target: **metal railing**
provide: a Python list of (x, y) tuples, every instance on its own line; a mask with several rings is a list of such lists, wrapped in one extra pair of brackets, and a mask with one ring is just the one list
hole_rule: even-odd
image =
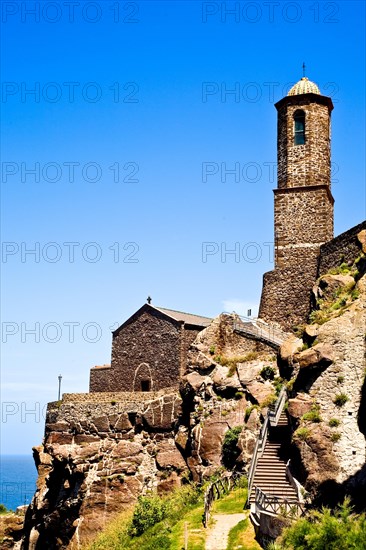
[(249, 320), (238, 315), (239, 319), (239, 322), (234, 323), (234, 331), (244, 334), (254, 339), (259, 340), (275, 348), (279, 348), (286, 338), (286, 334), (276, 326), (272, 324), (268, 324), (258, 319), (254, 320)]
[(291, 518), (296, 518), (303, 514), (305, 510), (304, 506), (299, 500), (293, 500), (275, 496), (270, 496), (265, 493), (258, 487), (255, 488), (255, 512), (258, 516), (262, 512), (271, 513), (275, 515), (280, 515)]
[(259, 434), (253, 454), (248, 473), (248, 503), (253, 485), (254, 477), (258, 459), (263, 453), (267, 441), (269, 426), (276, 426), (283, 410), (286, 400), (287, 394), (286, 387), (283, 386), (277, 399), (272, 409), (268, 409), (266, 417)]
[(256, 442), (256, 444), (251, 461), (248, 473), (248, 503), (253, 485), (254, 476), (257, 464), (258, 459), (263, 453), (266, 443), (268, 435), (269, 419), (268, 412), (263, 424)]
[[(205, 492), (204, 499), (204, 511), (202, 520), (204, 527), (207, 527), (210, 515), (212, 505), (214, 501), (222, 496), (227, 494), (231, 489), (238, 485), (240, 480), (245, 474), (242, 472), (232, 472), (231, 474), (227, 474), (223, 476), (214, 482), (209, 485)], [(244, 501), (243, 504), (244, 507)]]
[(276, 426), (283, 410), (286, 401), (287, 395), (287, 390), (285, 386), (284, 385), (281, 389), (277, 399), (274, 405), (270, 405), (268, 411), (269, 423), (270, 421), (271, 426)]

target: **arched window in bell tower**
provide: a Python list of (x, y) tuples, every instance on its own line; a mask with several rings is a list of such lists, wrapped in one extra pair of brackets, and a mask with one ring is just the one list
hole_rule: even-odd
[(296, 110), (294, 114), (294, 144), (296, 145), (300, 145), (305, 144), (305, 112), (302, 110)]

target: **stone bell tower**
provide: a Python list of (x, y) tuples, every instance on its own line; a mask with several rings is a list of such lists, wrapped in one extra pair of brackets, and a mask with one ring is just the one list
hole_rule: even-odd
[(322, 244), (333, 238), (333, 208), (334, 200), (331, 193), (330, 121), (333, 106), (331, 98), (321, 95), (318, 86), (304, 77), (275, 106), (278, 113), (277, 156), (278, 168), (278, 185), (274, 192), (274, 225), (275, 267), (273, 271), (264, 274), (263, 285), (259, 316), (268, 321), (276, 321), (286, 328), (291, 328), (295, 325), (306, 322), (310, 307), (310, 295), (316, 276), (319, 251)]

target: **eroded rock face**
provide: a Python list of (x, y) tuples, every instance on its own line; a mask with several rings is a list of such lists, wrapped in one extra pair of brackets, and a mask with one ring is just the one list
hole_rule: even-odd
[(306, 489), (315, 495), (317, 489), (321, 483), (331, 480), (336, 480), (340, 471), (340, 464), (338, 459), (333, 450), (333, 444), (331, 440), (331, 429), (318, 425), (312, 425), (308, 435), (305, 441), (300, 441), (295, 438), (294, 440), (300, 451), (302, 460), (302, 464), (305, 470), (307, 476), (306, 483)]
[(333, 275), (329, 274), (321, 277), (318, 282), (313, 288), (313, 292), (316, 299), (330, 299), (335, 297), (336, 293), (339, 289), (346, 288), (352, 288), (355, 284), (354, 278), (350, 275), (345, 275), (339, 274)]
[(330, 364), (334, 361), (334, 353), (333, 349), (331, 345), (327, 343), (320, 343), (299, 353), (295, 354), (294, 358), (298, 363), (301, 369), (311, 367), (321, 367), (326, 366)]
[(72, 549), (94, 537), (117, 512), (134, 504), (138, 496), (152, 489), (163, 493), (176, 487), (188, 476), (200, 483), (222, 468), (222, 445), (227, 431), (239, 426), (243, 427), (238, 443), (238, 465), (248, 468), (262, 418), (261, 406), (275, 391), (273, 384), (261, 376), (262, 368), (271, 366), (277, 376), (278, 372), (273, 350), (265, 345), (237, 334), (234, 329), (236, 315), (221, 315), (206, 329), (199, 334), (189, 350), (187, 372), (183, 373), (180, 390), (145, 393), (116, 394), (110, 393), (68, 394), (60, 404), (50, 404), (48, 408), (44, 443), (33, 450), (38, 470), (37, 491), (27, 513), (23, 549), (40, 550), (47, 548)]
[(295, 419), (299, 420), (302, 416), (310, 411), (313, 405), (313, 401), (308, 394), (304, 393), (298, 393), (295, 398), (289, 399), (288, 410), (289, 416)]
[(97, 403), (92, 400), (98, 398), (98, 394), (90, 394), (90, 402), (76, 403), (49, 404), (46, 422), (46, 432), (44, 444), (33, 449), (38, 470), (37, 491), (26, 514), (24, 548), (31, 549), (77, 547), (76, 540), (85, 541), (92, 537), (118, 512), (134, 503), (139, 495), (153, 488), (163, 491), (180, 484), (180, 474), (187, 471), (187, 465), (174, 439), (176, 423), (180, 413), (181, 399), (177, 393), (163, 394), (154, 399), (144, 400), (139, 405), (128, 403), (128, 400)]
[(361, 244), (363, 253), (366, 254), (366, 230), (361, 230), (358, 234), (357, 236), (358, 240)]
[(286, 341), (281, 345), (280, 350), (280, 357), (282, 361), (287, 361), (291, 363), (293, 357), (296, 352), (302, 347), (303, 343), (302, 339), (299, 338), (294, 335), (290, 335)]
[(295, 428), (300, 427), (302, 437), (293, 439), (299, 453), (305, 488), (312, 492), (313, 497), (328, 482), (333, 482), (344, 491), (353, 485), (366, 483), (362, 473), (366, 461), (365, 448), (365, 438), (360, 421), (360, 414), (365, 414), (362, 402), (364, 393), (363, 384), (364, 377), (366, 309), (366, 275), (357, 280), (356, 286), (350, 280), (350, 276), (328, 276), (321, 278), (327, 282), (327, 289), (332, 287), (332, 292), (338, 287), (357, 290), (353, 301), (349, 300), (346, 307), (339, 313), (335, 309), (332, 318), (311, 330), (311, 324), (304, 330), (312, 337), (316, 335), (317, 343), (308, 349), (293, 355), (298, 367), (293, 387), (298, 392), (289, 401), (288, 410)]

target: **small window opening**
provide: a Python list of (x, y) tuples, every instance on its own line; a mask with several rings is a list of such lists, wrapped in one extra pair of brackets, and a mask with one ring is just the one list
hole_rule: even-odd
[(150, 380), (142, 380), (141, 383), (141, 391), (144, 392), (149, 392), (150, 390)]
[(305, 112), (301, 110), (295, 112), (294, 117), (294, 144), (297, 145), (305, 144)]

